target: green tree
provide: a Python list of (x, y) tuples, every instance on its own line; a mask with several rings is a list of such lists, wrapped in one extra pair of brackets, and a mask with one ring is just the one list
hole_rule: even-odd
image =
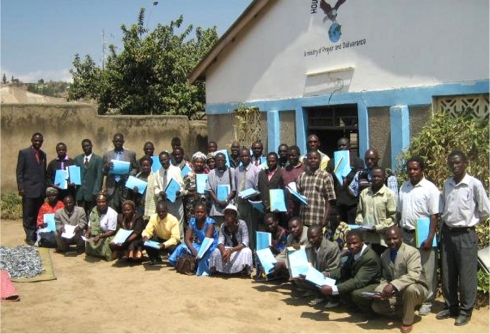
[(3, 79), (2, 80), (5, 85), (7, 82), (7, 78), (5, 72), (3, 75)]
[(191, 38), (191, 34), (194, 30), (192, 25), (182, 30), (183, 16), (167, 25), (158, 24), (154, 31), (148, 31), (144, 26), (144, 17), (145, 9), (141, 8), (139, 13), (138, 22), (128, 27), (122, 24), (123, 39), (123, 50), (118, 54), (115, 45), (109, 45), (109, 55), (103, 69), (99, 68), (87, 54), (82, 62), (79, 55), (75, 55), (74, 65), (75, 69), (70, 71), (73, 77), (73, 82), (68, 95), (68, 100), (93, 99), (99, 103), (99, 114), (105, 114), (116, 111), (121, 114), (161, 114), (186, 115), (191, 119), (195, 113), (204, 110), (205, 94), (205, 86), (203, 81), (190, 85), (186, 77), (211, 48), (217, 40), (216, 28), (204, 29), (199, 27), (195, 29), (195, 36)]

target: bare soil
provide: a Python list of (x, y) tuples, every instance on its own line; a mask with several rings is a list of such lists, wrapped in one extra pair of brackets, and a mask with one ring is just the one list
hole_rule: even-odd
[[(52, 259), (57, 280), (32, 283), (14, 283), (21, 297), (21, 302), (1, 302), (1, 332), (81, 332), (85, 333), (132, 332), (262, 332), (266, 333), (305, 332), (355, 333), (363, 332), (378, 333), (398, 333), (401, 320), (382, 317), (365, 321), (361, 315), (350, 315), (342, 308), (331, 310), (308, 306), (306, 299), (292, 296), (290, 283), (276, 284), (255, 283), (252, 279), (236, 277), (200, 277), (179, 275), (165, 260), (162, 267), (152, 267), (144, 264), (131, 266), (117, 262), (109, 262), (74, 254), (63, 255), (52, 253)], [(467, 326), (455, 327), (453, 319), (436, 320), (434, 315), (444, 307), (440, 297), (432, 309), (433, 313), (424, 317), (416, 317), (413, 333), (489, 333), (489, 311), (487, 307), (474, 311), (472, 320)], [(14, 247), (23, 243), (23, 232), (20, 220), (3, 220), (1, 224), (1, 245), (8, 247)]]

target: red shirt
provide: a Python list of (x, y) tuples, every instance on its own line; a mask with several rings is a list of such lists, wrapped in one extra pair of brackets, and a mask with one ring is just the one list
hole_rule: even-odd
[(50, 213), (54, 213), (59, 209), (63, 208), (64, 206), (63, 202), (58, 200), (54, 208), (47, 202), (44, 203), (39, 210), (37, 218), (36, 227), (37, 228), (39, 228), (43, 223), (44, 225), (44, 214)]

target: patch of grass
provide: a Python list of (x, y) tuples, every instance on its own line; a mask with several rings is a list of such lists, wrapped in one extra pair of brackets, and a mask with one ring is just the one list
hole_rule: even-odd
[(22, 218), (22, 198), (18, 195), (14, 193), (1, 193), (1, 200), (0, 204), (1, 210), (1, 219), (18, 219)]

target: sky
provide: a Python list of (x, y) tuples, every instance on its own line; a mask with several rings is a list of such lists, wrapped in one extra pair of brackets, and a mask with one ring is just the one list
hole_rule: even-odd
[(129, 26), (136, 23), (140, 8), (146, 8), (145, 17), (146, 26), (152, 31), (158, 23), (165, 25), (178, 18), (181, 13), (184, 17), (183, 27), (190, 25), (206, 28), (217, 26), (218, 36), (222, 36), (248, 6), (252, 0), (159, 0), (155, 6), (155, 0), (1, 0), (1, 16), (0, 75), (6, 74), (8, 81), (13, 77), (25, 83), (36, 82), (41, 79), (45, 81), (72, 81), (69, 71), (73, 66), (74, 55), (78, 53), (82, 59), (88, 54), (100, 67), (102, 59), (104, 40), (107, 45), (121, 46), (122, 33), (121, 28), (122, 24)]

